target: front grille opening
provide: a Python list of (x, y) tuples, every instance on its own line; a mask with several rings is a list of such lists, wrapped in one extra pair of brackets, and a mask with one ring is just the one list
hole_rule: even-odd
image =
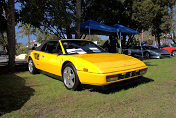
[(140, 69), (142, 70), (133, 71), (121, 74), (108, 76), (106, 77), (106, 81), (109, 82), (123, 79), (132, 77), (140, 75), (145, 73), (146, 71), (146, 69)]

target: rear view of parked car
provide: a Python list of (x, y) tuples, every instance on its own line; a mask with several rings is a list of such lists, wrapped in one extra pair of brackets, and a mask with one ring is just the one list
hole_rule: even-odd
[(0, 56), (5, 55), (6, 55), (6, 52), (4, 51), (0, 51)]
[(169, 45), (165, 44), (167, 45), (162, 45), (161, 48), (170, 52), (172, 56), (176, 56), (176, 44), (167, 44)]

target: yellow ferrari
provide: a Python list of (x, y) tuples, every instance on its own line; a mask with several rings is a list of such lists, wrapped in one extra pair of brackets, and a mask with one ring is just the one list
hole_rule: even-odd
[(81, 84), (85, 84), (101, 86), (116, 82), (117, 82), (141, 76), (147, 72), (147, 66), (143, 62), (135, 58), (123, 54), (111, 53), (106, 53), (103, 49), (92, 42), (88, 40), (78, 39), (64, 39), (58, 40), (51, 40), (47, 41), (40, 46), (31, 52), (27, 58), (29, 72), (33, 74), (37, 73), (41, 70), (55, 75), (61, 76), (65, 86), (67, 89), (76, 90), (80, 87)]

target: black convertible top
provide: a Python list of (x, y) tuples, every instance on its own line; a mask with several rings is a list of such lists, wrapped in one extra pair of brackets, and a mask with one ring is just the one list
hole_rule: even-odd
[(50, 39), (52, 40), (48, 40), (44, 42), (38, 47), (34, 50), (38, 51), (41, 51), (41, 48), (47, 43), (51, 41), (59, 41), (61, 39)]

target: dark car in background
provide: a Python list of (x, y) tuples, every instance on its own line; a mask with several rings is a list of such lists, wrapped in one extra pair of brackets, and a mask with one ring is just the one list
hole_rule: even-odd
[(141, 57), (142, 55), (143, 52), (143, 57), (146, 58), (159, 58), (170, 57), (171, 55), (171, 53), (170, 52), (166, 50), (160, 49), (150, 46), (133, 46), (135, 47), (123, 49), (124, 54), (126, 54), (136, 57)]
[(0, 50), (0, 56), (5, 55), (6, 55), (6, 52), (2, 50)]

